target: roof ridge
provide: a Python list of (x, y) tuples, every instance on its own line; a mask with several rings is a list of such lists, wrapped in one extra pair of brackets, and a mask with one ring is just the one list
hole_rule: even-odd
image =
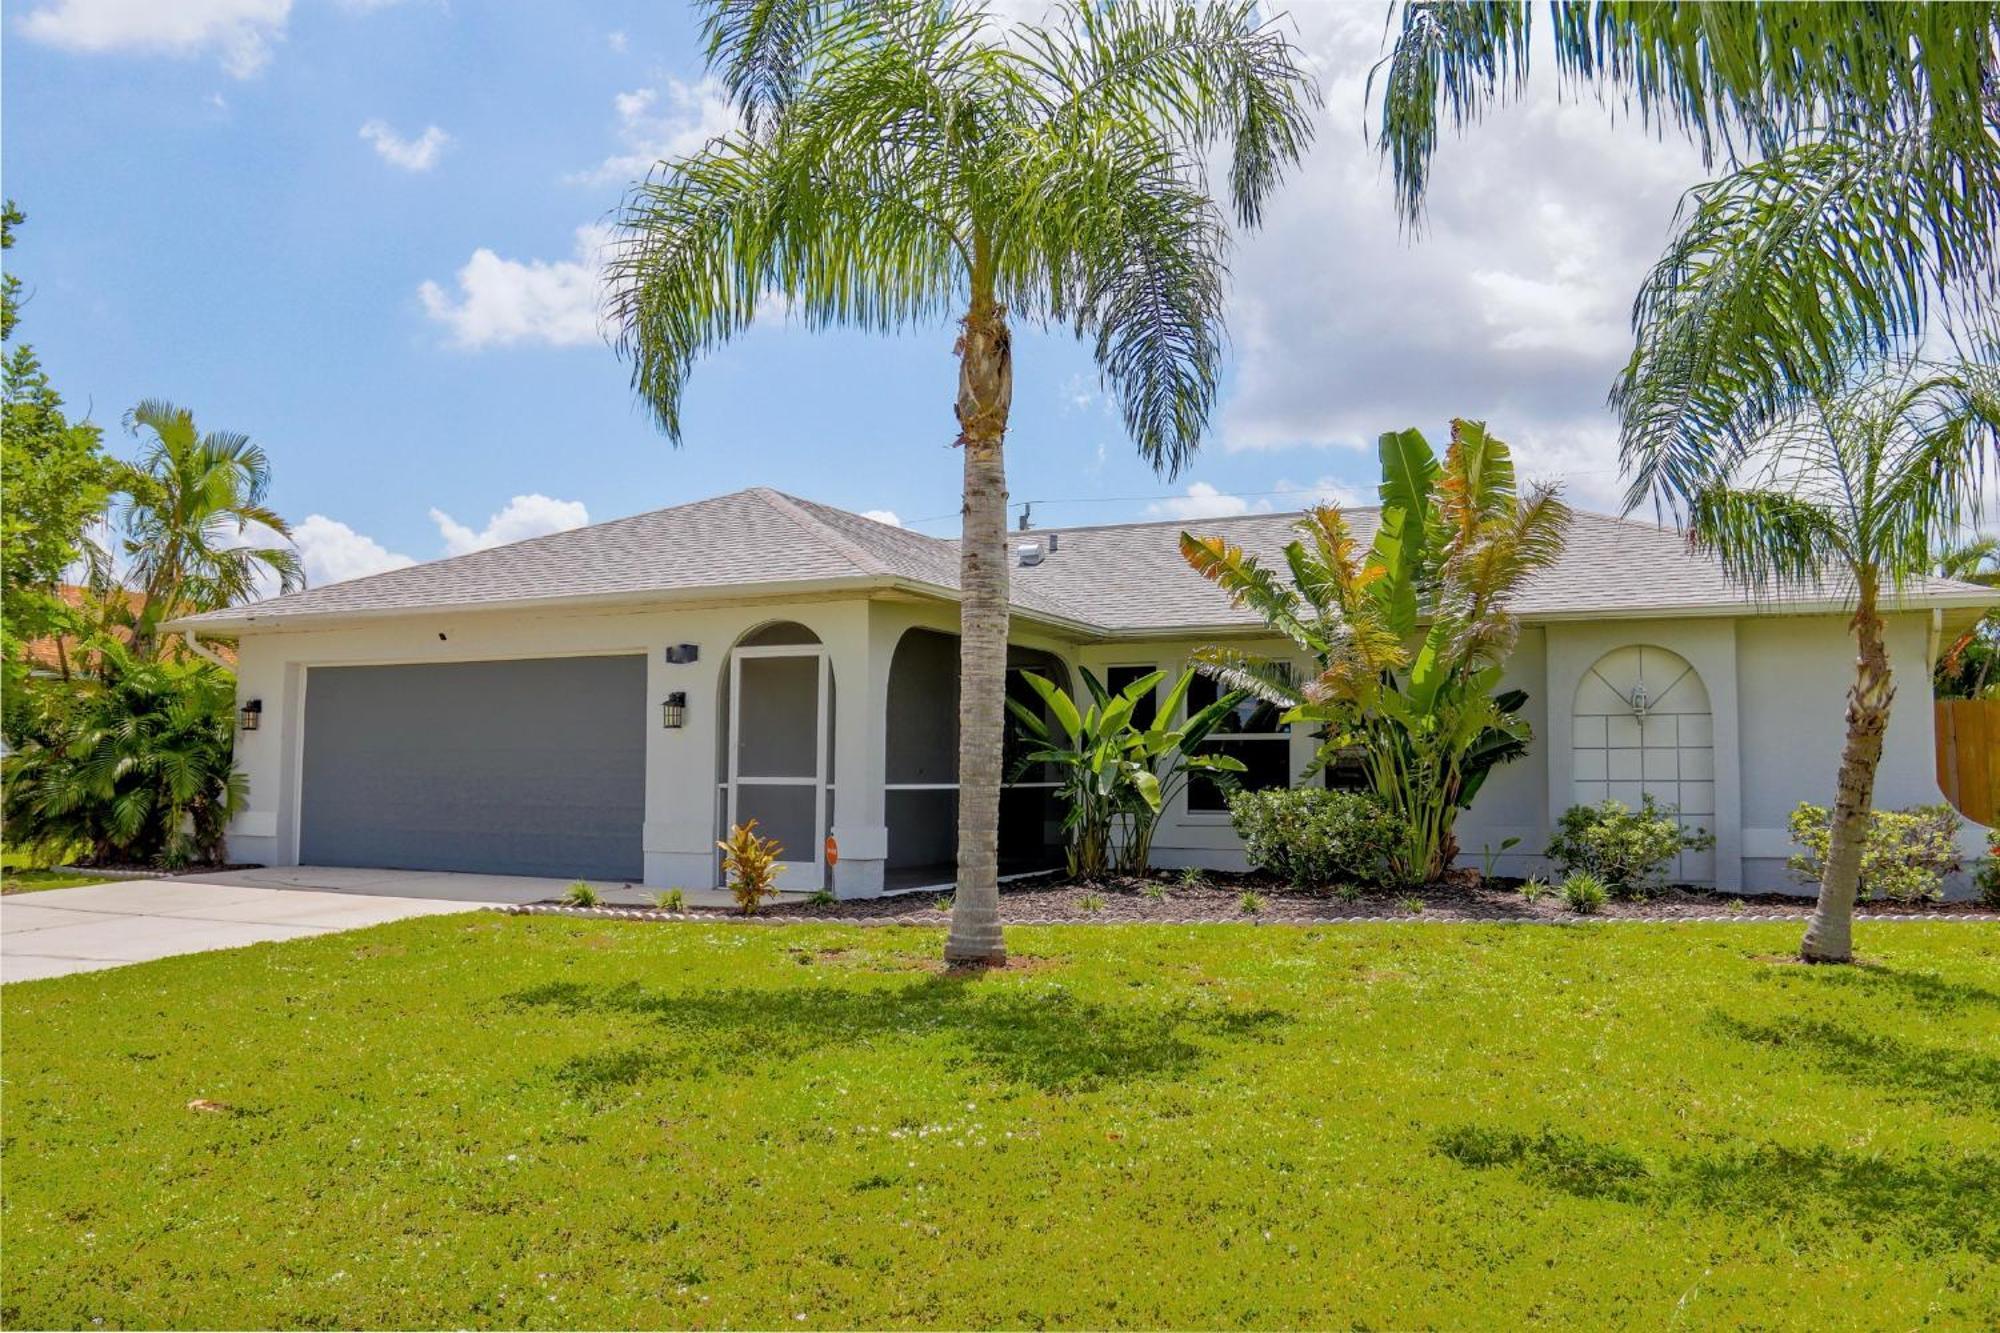
[(810, 503), (765, 486), (749, 487), (749, 492), (780, 513), (819, 536), (863, 573), (876, 575), (893, 574), (891, 567), (805, 508)]

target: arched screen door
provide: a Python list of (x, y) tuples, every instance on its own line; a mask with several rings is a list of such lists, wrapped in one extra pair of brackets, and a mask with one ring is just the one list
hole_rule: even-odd
[(732, 826), (756, 818), (759, 834), (777, 839), (783, 848), (778, 889), (809, 892), (823, 885), (824, 838), (828, 823), (828, 662), (821, 646), (789, 645), (737, 647), (731, 659), (727, 821)]

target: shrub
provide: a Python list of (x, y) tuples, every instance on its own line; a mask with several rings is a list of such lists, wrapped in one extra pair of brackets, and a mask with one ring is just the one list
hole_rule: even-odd
[(1380, 882), (1386, 869), (1386, 848), (1401, 836), (1393, 819), (1378, 800), (1369, 794), (1312, 788), (1291, 788), (1237, 793), (1229, 801), (1230, 816), (1251, 864), (1300, 887), (1322, 887), (1346, 881)]
[(580, 879), (570, 885), (563, 898), (564, 904), (576, 907), (597, 907), (600, 902), (600, 896), (590, 884)]
[(1532, 903), (1549, 893), (1551, 887), (1546, 880), (1538, 876), (1531, 876), (1519, 885), (1519, 891), (1528, 902)]
[[(1956, 840), (1964, 821), (1948, 804), (1940, 804), (1871, 812), (1864, 841), (1859, 881), (1860, 896), (1904, 903), (1941, 898), (1945, 878), (1964, 869)], [(1803, 883), (1818, 883), (1830, 841), (1830, 815), (1826, 808), (1803, 802), (1790, 815), (1789, 828), (1793, 840), (1802, 850), (1787, 862), (1796, 877)]]
[(653, 904), (657, 909), (672, 912), (682, 912), (685, 908), (685, 891), (677, 886), (657, 893), (652, 897)]
[(1253, 891), (1245, 891), (1239, 900), (1239, 909), (1243, 915), (1257, 915), (1263, 911), (1265, 904), (1264, 898), (1259, 894)]
[(1987, 856), (1979, 862), (1974, 875), (1974, 881), (1979, 900), (1984, 906), (2000, 908), (2000, 829), (1989, 830), (1987, 838)]
[(828, 888), (823, 886), (811, 892), (806, 901), (811, 906), (829, 906), (837, 902), (834, 893)]
[(4, 815), (10, 844), (59, 854), (81, 848), (87, 861), (171, 866), (221, 858), (225, 826), (246, 793), (245, 778), (233, 768), (235, 685), (230, 674), (210, 664), (144, 660), (114, 641), (99, 641), (103, 657), (101, 679), (30, 682), (7, 701), (9, 754), (4, 763)]
[(1571, 911), (1583, 915), (1595, 914), (1605, 905), (1609, 897), (1608, 887), (1602, 877), (1587, 871), (1576, 871), (1566, 877), (1560, 887), (1561, 896)]
[(722, 867), (730, 890), (743, 914), (752, 915), (766, 898), (776, 893), (775, 880), (780, 870), (777, 862), (783, 848), (776, 839), (758, 836), (755, 832), (757, 821), (753, 819), (730, 829), (728, 838), (717, 844), (724, 853)]
[(1078, 906), (1085, 914), (1094, 915), (1101, 911), (1105, 905), (1105, 900), (1100, 894), (1090, 893), (1082, 896), (1078, 901)]
[(1672, 807), (1662, 807), (1648, 794), (1637, 812), (1616, 800), (1573, 806), (1564, 812), (1545, 854), (1567, 873), (1584, 871), (1601, 880), (1608, 891), (1622, 897), (1640, 897), (1660, 886), (1674, 857), (1683, 850), (1698, 850), (1713, 846), (1715, 839), (1709, 831), (1683, 832)]
[(1168, 895), (1166, 886), (1158, 881), (1154, 881), (1146, 884), (1143, 892), (1148, 901), (1157, 902), (1165, 901)]

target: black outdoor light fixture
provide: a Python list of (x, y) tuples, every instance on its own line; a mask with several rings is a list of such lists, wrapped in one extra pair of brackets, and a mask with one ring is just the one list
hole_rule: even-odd
[(681, 729), (685, 723), (687, 696), (684, 691), (676, 691), (668, 694), (662, 704), (662, 726), (666, 729)]
[(259, 730), (263, 708), (261, 699), (251, 699), (244, 704), (240, 711), (240, 726), (243, 731)]

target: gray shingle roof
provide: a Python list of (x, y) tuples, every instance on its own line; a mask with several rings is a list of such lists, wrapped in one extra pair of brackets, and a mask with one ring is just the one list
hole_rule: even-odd
[[(179, 625), (223, 631), (321, 618), (343, 618), (577, 598), (617, 600), (781, 585), (906, 584), (956, 596), (957, 544), (760, 487), (184, 619)], [(1279, 513), (1203, 520), (1037, 530), (1013, 541), (1060, 541), (1040, 564), (1011, 569), (1013, 600), (1019, 613), (1111, 632), (1201, 630), (1254, 625), (1258, 621), (1185, 566), (1177, 551), (1181, 531), (1220, 536), (1268, 562), (1278, 562), (1297, 514)], [(1562, 563), (1534, 579), (1516, 605), (1524, 616), (1551, 617), (1746, 610), (1758, 605), (1730, 584), (1712, 561), (1690, 554), (1678, 532), (1579, 510)], [(1910, 603), (1993, 601), (1992, 589), (1929, 579), (1905, 596)], [(1838, 588), (1765, 598), (1766, 606), (1819, 604), (1839, 598)], [(1347, 516), (1363, 541), (1371, 538), (1378, 518), (1374, 509), (1351, 509)]]

